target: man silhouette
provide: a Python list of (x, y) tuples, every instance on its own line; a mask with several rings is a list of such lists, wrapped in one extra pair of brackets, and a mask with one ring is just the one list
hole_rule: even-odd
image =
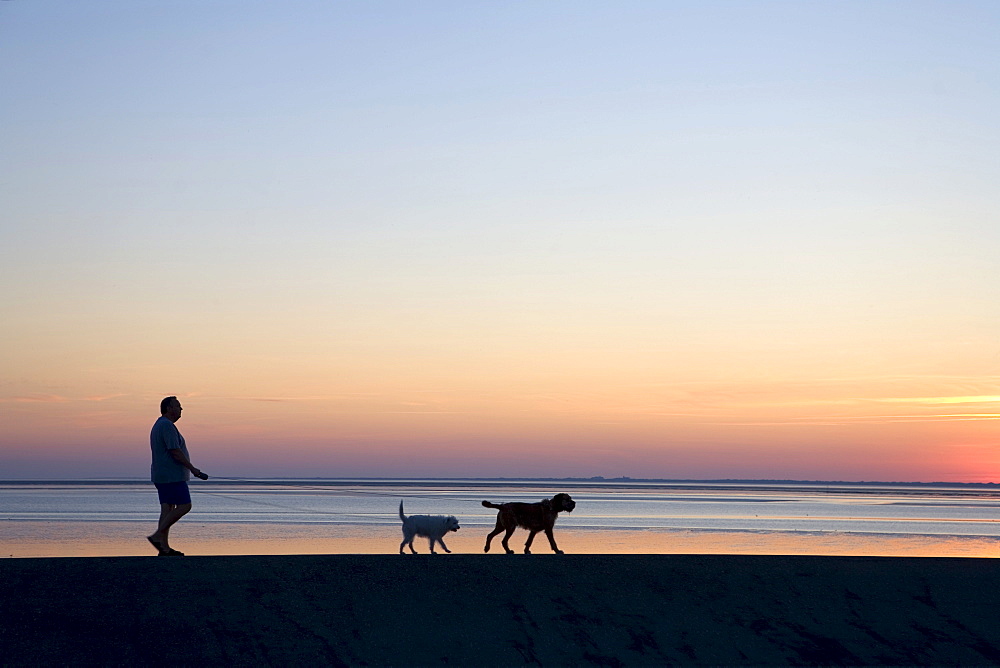
[(176, 396), (170, 396), (163, 399), (160, 405), (161, 415), (153, 425), (150, 435), (151, 456), (151, 479), (157, 490), (161, 508), (157, 531), (146, 538), (158, 551), (158, 556), (184, 556), (182, 552), (172, 549), (169, 544), (169, 529), (192, 508), (190, 493), (187, 483), (191, 474), (206, 481), (209, 477), (191, 464), (185, 441), (174, 423), (181, 418), (182, 407)]

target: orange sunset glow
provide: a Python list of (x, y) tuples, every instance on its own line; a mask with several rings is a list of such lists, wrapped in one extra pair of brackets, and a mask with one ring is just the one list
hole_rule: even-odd
[(1000, 482), (1000, 189), (1000, 54), (995, 37), (1000, 11), (995, 4), (670, 3), (394, 6), (385, 16), (369, 5), (300, 3), (277, 18), (268, 7), (163, 5), (154, 20), (89, 4), (0, 2), (0, 186), (0, 478), (146, 477), (149, 435), (162, 397), (177, 394), (185, 406), (179, 427), (200, 467), (217, 476), (564, 477)]

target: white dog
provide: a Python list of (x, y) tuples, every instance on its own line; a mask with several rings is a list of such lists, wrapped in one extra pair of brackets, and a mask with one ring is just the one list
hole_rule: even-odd
[(403, 503), (401, 500), (399, 508), (399, 516), (402, 521), (403, 540), (399, 549), (400, 554), (404, 553), (403, 547), (408, 545), (411, 553), (416, 554), (412, 544), (416, 535), (429, 538), (431, 554), (436, 554), (434, 550), (435, 541), (440, 543), (445, 552), (450, 553), (443, 540), (443, 536), (450, 531), (457, 532), (460, 528), (458, 520), (453, 516), (441, 516), (417, 515), (408, 517), (403, 514)]

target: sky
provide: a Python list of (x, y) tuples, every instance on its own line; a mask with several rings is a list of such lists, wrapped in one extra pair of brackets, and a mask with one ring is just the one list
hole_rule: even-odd
[(162, 397), (176, 394), (186, 409), (180, 423), (195, 465), (216, 476), (445, 477), (591, 477), (1000, 482), (1000, 3), (961, 1), (372, 2), (368, 1), (6, 0), (0, 8), (0, 478), (145, 477), (148, 473), (148, 434)]

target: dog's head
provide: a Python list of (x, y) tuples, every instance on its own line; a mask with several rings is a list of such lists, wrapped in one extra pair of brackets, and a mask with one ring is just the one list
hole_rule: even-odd
[(453, 532), (457, 532), (460, 528), (459, 522), (456, 517), (452, 516), (445, 517), (445, 527), (447, 531)]
[(567, 493), (558, 493), (549, 502), (551, 508), (557, 512), (565, 511), (567, 512), (571, 512), (575, 509), (576, 503)]

